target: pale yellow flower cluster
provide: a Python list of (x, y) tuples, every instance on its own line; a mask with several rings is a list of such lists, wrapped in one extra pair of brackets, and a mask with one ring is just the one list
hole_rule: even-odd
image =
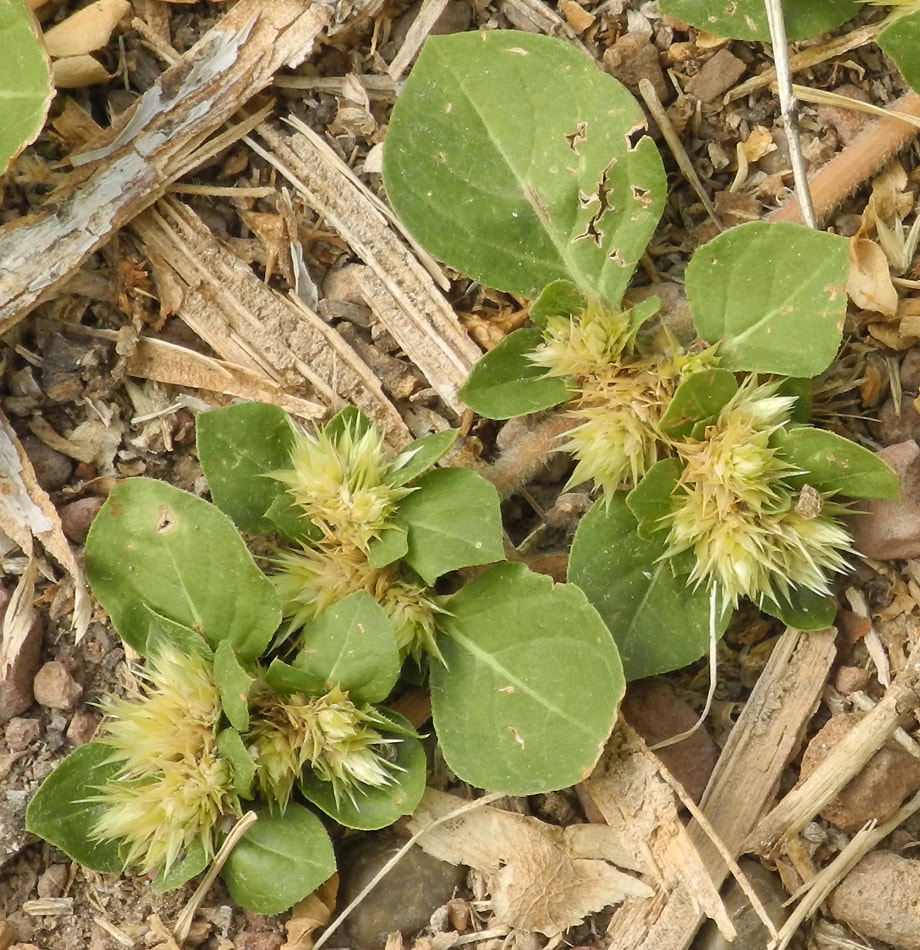
[(335, 688), (319, 698), (296, 693), (283, 697), (268, 690), (256, 698), (254, 706), (255, 717), (249, 736), (257, 763), (257, 778), (261, 790), (268, 800), (284, 810), (295, 783), (307, 766), (322, 780), (331, 782), (336, 801), (346, 796), (356, 805), (355, 792), (362, 786), (378, 787), (390, 784), (398, 767), (386, 757), (386, 746), (400, 740), (382, 736), (379, 727), (386, 727), (386, 721), (371, 706), (357, 706), (341, 689)]
[(833, 516), (840, 508), (827, 502), (813, 518), (799, 513), (794, 504), (795, 493), (786, 480), (797, 472), (779, 456), (769, 442), (773, 433), (788, 423), (794, 399), (776, 395), (776, 385), (759, 385), (749, 379), (723, 408), (702, 441), (688, 441), (675, 446), (685, 466), (676, 494), (676, 504), (670, 516), (667, 557), (692, 549), (697, 561), (689, 579), (693, 583), (717, 584), (725, 606), (736, 606), (742, 596), (757, 602), (785, 602), (795, 588), (830, 594), (829, 576), (847, 570), (845, 554), (851, 550), (852, 538)]
[(106, 724), (103, 742), (112, 748), (110, 762), (119, 764), (117, 780), (104, 787), (93, 799), (107, 807), (91, 832), (97, 839), (121, 839), (125, 844), (126, 865), (136, 865), (146, 872), (166, 870), (195, 842), (200, 842), (208, 859), (214, 854), (214, 836), (224, 816), (239, 814), (239, 802), (232, 790), (232, 773), (227, 763), (218, 755), (216, 733), (221, 710), (219, 693), (214, 683), (209, 662), (198, 654), (186, 654), (171, 646), (162, 646), (147, 668), (144, 686), (125, 699), (111, 699), (103, 709), (113, 719)]
[(398, 567), (375, 568), (367, 560), (371, 544), (390, 525), (399, 502), (414, 489), (391, 485), (392, 460), (376, 427), (359, 434), (357, 425), (346, 425), (332, 435), (323, 430), (315, 434), (297, 432), (291, 452), (291, 469), (275, 475), (288, 486), (289, 492), (306, 517), (322, 530), (322, 540), (279, 551), (274, 560), (277, 570), (271, 578), (280, 597), (290, 633), (294, 633), (331, 604), (359, 590), (371, 594), (383, 608), (392, 623), (401, 652), (418, 660), (424, 651), (440, 659), (435, 639), (435, 618), (443, 610), (423, 586), (403, 578)]
[(563, 446), (577, 461), (567, 487), (591, 479), (608, 499), (617, 490), (635, 487), (659, 459), (676, 455), (684, 465), (668, 523), (667, 558), (691, 550), (697, 559), (689, 582), (718, 588), (724, 606), (735, 605), (744, 596), (758, 603), (785, 602), (795, 589), (829, 594), (829, 576), (846, 570), (852, 538), (836, 518), (842, 508), (825, 500), (822, 511), (810, 519), (796, 510), (790, 477), (797, 474), (772, 446), (771, 437), (790, 421), (794, 398), (778, 395), (776, 385), (760, 385), (750, 376), (699, 439), (673, 440), (661, 433), (660, 422), (679, 385), (694, 374), (719, 364), (716, 348), (685, 353), (669, 339), (666, 355), (636, 355), (630, 312), (615, 313), (594, 302), (580, 316), (547, 319), (543, 342), (530, 357), (551, 376), (570, 376), (578, 387), (572, 412), (580, 421)]

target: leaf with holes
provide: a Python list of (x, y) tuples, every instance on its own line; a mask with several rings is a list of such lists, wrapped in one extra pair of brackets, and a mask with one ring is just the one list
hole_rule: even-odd
[(393, 110), (384, 147), (383, 172), (387, 196), (409, 230), (421, 244), (452, 267), (488, 285), (531, 298), (554, 279), (569, 279), (581, 292), (591, 292), (617, 306), (660, 217), (666, 195), (666, 182), (658, 149), (645, 133), (645, 116), (628, 91), (575, 47), (558, 39), (521, 32), (496, 30), (431, 37), (425, 44)]
[[(659, 0), (659, 6), (662, 11), (709, 33), (743, 40), (770, 41), (771, 37), (763, 0), (733, 0), (729, 2), (714, 2), (710, 0)], [(833, 29), (853, 17), (860, 7), (852, 0), (782, 0), (782, 8), (787, 36), (791, 39), (805, 39)]]

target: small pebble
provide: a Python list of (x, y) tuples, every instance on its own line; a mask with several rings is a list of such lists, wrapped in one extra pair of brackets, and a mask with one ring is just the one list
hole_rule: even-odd
[(724, 47), (716, 52), (703, 66), (697, 74), (689, 80), (686, 86), (686, 92), (705, 102), (716, 100), (740, 80), (747, 68), (744, 62), (733, 54), (728, 48)]
[(59, 514), (64, 533), (74, 544), (84, 544), (90, 525), (104, 502), (103, 498), (91, 496), (73, 502), (61, 508)]
[(863, 938), (880, 941), (899, 950), (920, 950), (920, 901), (916, 898), (920, 891), (920, 862), (903, 858), (891, 852), (873, 851), (864, 857), (829, 896), (828, 905), (831, 915), (849, 926)]
[[(622, 705), (622, 712), (625, 719), (651, 746), (692, 728), (698, 717), (691, 707), (676, 695), (672, 687), (663, 679), (649, 679), (630, 684)], [(717, 748), (705, 728), (700, 728), (682, 741), (655, 751), (662, 762), (684, 787), (691, 798), (697, 803), (701, 798), (718, 757)]]
[(876, 454), (894, 469), (900, 480), (900, 498), (892, 500), (884, 499), (859, 500), (859, 509), (865, 513), (853, 515), (848, 521), (853, 532), (856, 551), (867, 557), (879, 560), (919, 557), (920, 553), (920, 447), (916, 441), (910, 440), (879, 450)]
[(35, 436), (28, 434), (22, 438), (21, 443), (33, 467), (38, 484), (46, 491), (51, 492), (59, 490), (70, 480), (74, 466), (73, 461), (67, 456), (51, 448)]
[[(434, 911), (453, 897), (455, 891), (465, 880), (465, 869), (435, 859), (414, 846), (389, 872), (358, 906), (344, 926), (354, 950), (381, 950), (389, 934), (397, 931), (410, 937), (427, 927)], [(403, 844), (404, 840), (391, 835), (375, 834), (349, 840), (339, 851), (340, 885), (337, 903), (340, 908), (348, 905), (369, 881)]]
[(37, 883), (36, 891), (39, 898), (54, 898), (62, 896), (68, 879), (68, 870), (66, 865), (58, 864), (53, 864), (42, 873)]
[[(840, 830), (851, 832), (857, 830), (872, 818), (882, 822), (893, 815), (907, 797), (920, 789), (920, 761), (891, 740), (875, 753), (862, 769), (820, 813), (821, 817)], [(806, 779), (863, 717), (863, 713), (848, 713), (832, 717), (811, 741), (802, 756), (801, 779)]]
[(76, 711), (67, 727), (65, 734), (68, 743), (73, 746), (79, 746), (91, 741), (95, 734), (99, 720), (97, 714), (89, 709), (81, 709)]
[(5, 739), (8, 749), (12, 752), (22, 751), (42, 735), (42, 722), (37, 719), (14, 717), (8, 723), (5, 730)]
[(57, 661), (50, 661), (42, 666), (37, 673), (33, 682), (33, 689), (36, 702), (48, 708), (66, 710), (72, 709), (83, 693), (83, 688), (77, 683), (63, 664)]
[[(33, 704), (33, 681), (40, 666), (43, 635), (41, 617), (36, 613), (32, 624), (12, 663), (0, 677), (0, 724), (6, 723), (13, 717), (25, 712)], [(4, 604), (4, 593), (0, 588), (0, 609)]]

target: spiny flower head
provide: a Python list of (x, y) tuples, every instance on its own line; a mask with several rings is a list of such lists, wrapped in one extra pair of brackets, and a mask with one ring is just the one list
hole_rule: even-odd
[(445, 663), (437, 644), (437, 617), (446, 613), (437, 598), (427, 593), (425, 588), (402, 581), (397, 581), (386, 589), (380, 602), (392, 625), (401, 656), (410, 656), (418, 663), (423, 653), (427, 653), (440, 662)]
[(775, 384), (757, 386), (756, 380), (746, 381), (722, 410), (702, 441), (681, 443), (675, 447), (685, 464), (668, 520), (667, 558), (690, 549), (697, 559), (689, 581), (716, 585), (721, 591), (724, 606), (735, 605), (744, 596), (758, 603), (787, 600), (794, 588), (825, 594), (829, 592), (828, 575), (846, 570), (845, 552), (851, 551), (851, 537), (834, 516), (842, 509), (827, 503), (812, 519), (796, 511), (793, 490), (787, 480), (798, 472), (769, 444), (772, 435), (789, 421), (794, 398), (777, 395)]
[(126, 845), (126, 865), (140, 865), (144, 871), (168, 870), (180, 854), (198, 840), (209, 858), (214, 852), (214, 835), (223, 816), (240, 812), (238, 800), (233, 792), (231, 767), (217, 754), (216, 729), (220, 714), (220, 701), (208, 660), (196, 653), (183, 653), (171, 645), (162, 645), (144, 673), (144, 686), (127, 699), (110, 699), (103, 708), (114, 720), (108, 723), (102, 741), (113, 749), (109, 761), (119, 765), (118, 776), (91, 799), (106, 807), (90, 834), (97, 839), (119, 839)]
[(386, 746), (400, 740), (384, 737), (379, 730), (388, 728), (388, 722), (370, 706), (360, 706), (351, 701), (346, 692), (337, 687), (322, 696), (312, 698), (297, 692), (284, 697), (267, 689), (256, 696), (253, 723), (248, 736), (257, 764), (257, 780), (264, 796), (283, 810), (286, 806), (295, 782), (307, 766), (323, 780), (331, 783), (337, 801), (345, 794), (354, 802), (354, 795), (362, 785), (377, 787), (389, 784), (398, 768), (385, 755)]
[(270, 578), (281, 601), (283, 616), (288, 619), (288, 632), (296, 630), (314, 618), (325, 608), (352, 593), (364, 590), (380, 601), (389, 583), (388, 571), (374, 568), (369, 564), (364, 549), (355, 545), (323, 542), (313, 546), (306, 545), (280, 551), (274, 557), (276, 572)]
[(598, 301), (589, 301), (583, 313), (573, 317), (548, 317), (543, 334), (543, 341), (529, 357), (536, 364), (546, 368), (546, 376), (570, 376), (576, 379), (588, 378), (599, 375), (612, 364), (620, 364), (625, 351), (631, 346), (632, 329), (629, 312), (612, 312)]
[(630, 481), (634, 486), (658, 459), (662, 448), (659, 420), (676, 385), (674, 378), (661, 370), (661, 359), (649, 358), (608, 373), (583, 388), (579, 401), (580, 406), (572, 413), (584, 421), (568, 433), (568, 442), (562, 447), (575, 457), (578, 463), (569, 481), (569, 486), (591, 479), (609, 496), (623, 483)]
[(296, 432), (291, 451), (292, 469), (276, 473), (276, 477), (286, 484), (295, 502), (321, 531), (326, 539), (365, 548), (388, 524), (399, 501), (414, 489), (394, 486), (386, 482), (392, 464), (382, 436), (374, 426), (362, 427), (357, 420), (349, 420), (331, 434), (326, 427), (315, 434)]

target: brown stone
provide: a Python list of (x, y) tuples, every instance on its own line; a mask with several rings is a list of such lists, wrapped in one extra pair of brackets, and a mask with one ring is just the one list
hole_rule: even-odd
[[(10, 666), (5, 672), (0, 671), (0, 725), (7, 723), (11, 718), (24, 712), (33, 704), (33, 680), (40, 665), (43, 634), (41, 618), (36, 614), (27, 634)], [(0, 591), (0, 598), (6, 595)]]
[[(651, 746), (692, 728), (698, 717), (691, 707), (677, 696), (667, 680), (651, 679), (630, 684), (621, 708), (624, 718), (643, 738)], [(703, 727), (685, 739), (656, 751), (663, 764), (682, 784), (690, 797), (696, 802), (700, 801), (719, 754), (715, 744)]]
[(82, 694), (83, 688), (73, 678), (65, 666), (57, 661), (50, 661), (42, 666), (36, 675), (33, 684), (33, 689), (36, 702), (48, 708), (67, 710), (72, 709)]
[[(820, 813), (825, 820), (843, 831), (856, 831), (872, 818), (882, 822), (894, 814), (906, 797), (920, 790), (920, 761), (890, 739), (868, 762), (861, 771)], [(863, 713), (849, 713), (832, 717), (810, 742), (802, 757), (801, 778), (806, 779), (830, 753), (843, 737), (863, 718)]]
[(828, 908), (832, 916), (846, 924), (863, 937), (881, 941), (900, 950), (920, 950), (920, 901), (916, 898), (920, 891), (920, 862), (903, 858), (891, 852), (873, 851), (864, 857), (850, 872), (831, 894), (828, 901)]
[(882, 499), (860, 500), (859, 505), (863, 513), (851, 516), (850, 522), (856, 549), (865, 556), (879, 560), (920, 557), (920, 447), (916, 441), (910, 440), (880, 449), (876, 454), (899, 474), (900, 498), (895, 500)]
[(744, 62), (733, 54), (728, 48), (722, 47), (703, 65), (698, 74), (689, 80), (686, 87), (686, 92), (705, 102), (717, 99), (738, 82), (747, 68)]

